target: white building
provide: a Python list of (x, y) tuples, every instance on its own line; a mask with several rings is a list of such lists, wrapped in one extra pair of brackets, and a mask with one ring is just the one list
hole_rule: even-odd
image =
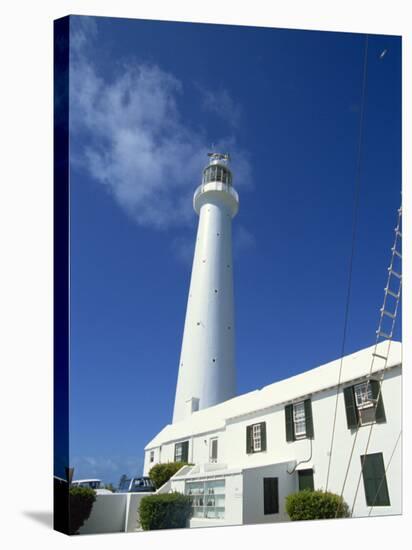
[[(325, 489), (339, 374), (340, 359), (301, 374), (237, 397), (207, 409), (195, 412), (183, 421), (166, 426), (146, 447), (144, 469), (146, 475), (154, 464), (182, 459), (194, 464), (185, 468), (171, 479), (170, 489), (193, 494), (201, 488), (207, 496), (209, 489), (214, 489), (214, 498), (209, 498), (209, 506), (205, 495), (199, 509), (195, 508), (191, 526), (273, 522), (287, 520), (284, 504), (285, 497), (301, 487), (312, 486), (316, 489)], [(373, 347), (362, 350), (344, 358), (340, 385), (328, 490), (341, 495), (354, 437), (356, 441), (343, 494), (345, 500), (352, 507), (361, 470), (361, 456), (368, 455), (361, 480), (352, 516), (401, 514), (401, 446), (396, 445), (401, 427), (401, 343), (392, 341), (376, 415), (376, 422), (371, 422), (376, 406), (364, 396), (366, 380), (374, 381), (368, 385), (375, 395), (383, 370), (376, 359), (369, 378)], [(367, 454), (365, 450), (372, 424), (372, 432)], [(378, 353), (387, 345), (384, 341), (378, 347)], [(381, 485), (373, 508), (377, 485)], [(359, 418), (360, 429), (355, 430)]]
[[(233, 293), (231, 267), (231, 220), (237, 211), (238, 196), (231, 186), (231, 175), (221, 155), (213, 155), (211, 164), (205, 170), (202, 184), (195, 193), (194, 206), (200, 217), (178, 377), (173, 423), (166, 427), (145, 446), (144, 475), (156, 464), (174, 461), (189, 462), (160, 491), (177, 491), (192, 495), (193, 509), (190, 527), (286, 521), (285, 496), (306, 487), (326, 490), (342, 495), (355, 516), (401, 514), (401, 343), (387, 340), (332, 362), (243, 395), (234, 397), (234, 344)], [(210, 180), (210, 166), (220, 167), (215, 169)]]

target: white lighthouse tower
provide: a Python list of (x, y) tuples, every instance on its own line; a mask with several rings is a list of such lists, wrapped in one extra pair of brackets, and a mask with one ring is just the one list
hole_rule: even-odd
[(186, 417), (196, 410), (203, 409), (234, 397), (236, 392), (234, 343), (235, 337), (232, 252), (232, 219), (238, 211), (239, 200), (238, 195), (232, 185), (232, 174), (229, 168), (229, 154), (209, 153), (210, 163), (204, 170), (201, 184), (194, 193), (193, 206), (199, 217), (199, 222), (192, 271), (181, 352), (173, 416), (174, 423)]

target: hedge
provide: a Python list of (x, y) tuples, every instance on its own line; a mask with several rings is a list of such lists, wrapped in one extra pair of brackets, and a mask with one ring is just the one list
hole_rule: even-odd
[(152, 481), (157, 489), (161, 487), (165, 483), (180, 469), (188, 463), (185, 462), (170, 462), (166, 463), (160, 463), (153, 466), (149, 472), (149, 476)]
[(163, 529), (182, 528), (186, 527), (187, 522), (191, 515), (191, 497), (175, 492), (163, 494), (146, 496), (142, 498), (139, 511), (140, 519), (140, 523), (143, 530), (154, 530)]
[(347, 504), (339, 495), (329, 492), (325, 492), (321, 490), (317, 490), (313, 491), (306, 488), (305, 490), (291, 494), (286, 497), (286, 511), (292, 521), (305, 520), (338, 518), (349, 517), (349, 509)]
[(69, 491), (69, 504), (70, 508), (69, 525), (69, 535), (77, 534), (81, 527), (89, 517), (94, 503), (96, 499), (96, 494), (93, 489), (84, 487), (71, 487)]

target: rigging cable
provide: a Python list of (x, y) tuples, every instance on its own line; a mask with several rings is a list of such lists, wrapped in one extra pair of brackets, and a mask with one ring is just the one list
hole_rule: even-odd
[(348, 286), (345, 309), (343, 335), (341, 351), (341, 356), (337, 388), (336, 393), (335, 407), (330, 448), (325, 491), (327, 491), (328, 487), (334, 440), (335, 431), (338, 406), (339, 391), (341, 383), (342, 368), (345, 350), (350, 300), (351, 294), (352, 280), (353, 264), (357, 227), (361, 181), (360, 175), (361, 169), (361, 159), (363, 135), (363, 129), (366, 91), (367, 73), (368, 47), (368, 35), (365, 35), (364, 57), (363, 64), (363, 76), (361, 98), (361, 102), (359, 126), (358, 141), (357, 160), (355, 178), (355, 186), (353, 208), (352, 237), (349, 266)]
[[(387, 364), (393, 331), (396, 319), (400, 296), (401, 295), (402, 279), (400, 278), (398, 291), (397, 294), (398, 295), (394, 312), (387, 352), (387, 356), (382, 374), (381, 376), (378, 393), (376, 397), (375, 414), (376, 416), (376, 409), (380, 398), (384, 379), (387, 368)], [(398, 236), (400, 236), (400, 224), (402, 209), (401, 207), (398, 212), (398, 224), (396, 230), (395, 244), (392, 250), (392, 261), (389, 270), (388, 283), (385, 292), (384, 305), (382, 309), (384, 309), (387, 296), (387, 291), (389, 287), (389, 281), (392, 273), (393, 261), (396, 251), (396, 247)], [(351, 509), (351, 516), (352, 516), (358, 493), (361, 478), (362, 478), (364, 467), (364, 463), (362, 463), (361, 472), (360, 470), (355, 493)], [(371, 438), (375, 422), (373, 422), (370, 427), (367, 441), (364, 453), (365, 456), (368, 451)], [(377, 332), (379, 339), (381, 324)], [(373, 362), (370, 369), (372, 373), (372, 368)]]
[[(401, 226), (402, 206), (398, 210), (398, 220), (395, 229), (395, 240), (392, 249), (392, 256), (388, 273), (388, 277), (384, 293), (383, 305), (380, 311), (380, 316), (379, 327), (376, 333), (376, 341), (372, 355), (371, 364), (368, 376), (368, 383), (369, 385), (372, 374), (375, 358), (385, 359), (385, 361), (379, 383), (379, 389), (375, 399), (375, 405), (373, 422), (370, 427), (366, 448), (364, 454), (367, 454), (375, 420), (377, 406), (381, 395), (382, 387), (386, 371), (395, 323), (401, 294), (402, 282), (401, 273), (394, 273), (393, 266), (396, 257), (401, 258), (401, 253), (397, 250), (398, 242), (398, 238), (401, 238), (402, 234), (400, 230)], [(384, 315), (388, 315), (387, 306), (388, 295), (395, 298), (395, 311), (388, 316), (392, 319), (392, 325), (388, 335), (382, 332), (382, 327)], [(345, 487), (361, 423), (360, 415), (357, 421), (356, 430), (350, 454), (340, 495), (342, 498)], [(389, 339), (385, 341), (388, 343), (385, 357), (377, 351), (379, 340), (383, 335)], [(351, 509), (350, 515), (352, 516), (364, 467), (363, 462), (357, 484), (355, 495)], [(396, 293), (391, 290), (391, 279), (392, 275), (399, 279), (399, 286)], [(338, 517), (339, 506), (335, 516)]]

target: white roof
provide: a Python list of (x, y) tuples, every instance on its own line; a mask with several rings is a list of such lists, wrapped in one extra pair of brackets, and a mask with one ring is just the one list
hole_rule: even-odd
[[(270, 407), (288, 402), (337, 386), (338, 382), (341, 357), (331, 362), (286, 379), (274, 383), (257, 390), (238, 396), (214, 406), (194, 412), (188, 417), (176, 423), (168, 425), (146, 445), (145, 450), (151, 449), (167, 442), (186, 438), (190, 435), (199, 434), (223, 429), (229, 419), (244, 415)], [(366, 376), (371, 372), (375, 373), (383, 369), (386, 362), (379, 358), (375, 358), (372, 366), (372, 356), (375, 346), (371, 346), (344, 357), (342, 362), (341, 385)], [(392, 341), (386, 367), (388, 369), (401, 364), (402, 358), (401, 352), (402, 347), (400, 342)], [(377, 352), (383, 355), (387, 354), (388, 342), (384, 341), (377, 345)]]
[(73, 480), (72, 483), (78, 483), (83, 482), (81, 483), (90, 482), (98, 482), (102, 481), (99, 479), (91, 478), (89, 479), (85, 479)]

